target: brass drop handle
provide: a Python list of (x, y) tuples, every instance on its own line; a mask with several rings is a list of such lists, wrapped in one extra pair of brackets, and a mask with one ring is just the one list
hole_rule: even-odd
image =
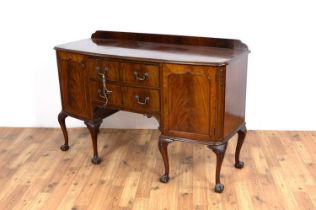
[(142, 105), (146, 105), (147, 103), (147, 101), (148, 103), (150, 99), (151, 98), (147, 97), (142, 101), (142, 99), (137, 95), (135, 95), (135, 99), (136, 99), (138, 104)]
[(139, 72), (138, 71), (134, 71), (135, 79), (140, 81), (144, 81), (145, 79), (149, 77), (149, 73), (145, 72), (142, 77), (139, 76)]
[(105, 105), (108, 103), (108, 97), (107, 95), (112, 93), (112, 91), (107, 89), (106, 80), (106, 78), (105, 73), (99, 73), (98, 71), (99, 75), (101, 75), (102, 79), (102, 90), (100, 89), (98, 89), (99, 98), (100, 97), (106, 100)]
[(106, 99), (107, 99), (107, 95), (111, 94), (113, 92), (109, 90), (104, 91), (100, 89), (98, 89), (99, 97)]

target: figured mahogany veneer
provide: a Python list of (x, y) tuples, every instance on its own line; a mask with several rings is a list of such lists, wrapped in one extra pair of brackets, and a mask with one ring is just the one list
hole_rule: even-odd
[(215, 192), (222, 192), (225, 186), (220, 183), (220, 172), (228, 141), (234, 134), (238, 133), (238, 142), (236, 150), (235, 163), (235, 168), (242, 168), (245, 164), (239, 160), (240, 151), (246, 135), (245, 118), (245, 107), (248, 47), (238, 40), (168, 35), (148, 34), (102, 31), (97, 31), (88, 39), (61, 45), (56, 47), (62, 105), (62, 110), (58, 117), (66, 142), (60, 147), (64, 151), (69, 150), (68, 137), (65, 122), (67, 116), (75, 117), (84, 121), (88, 128), (91, 135), (93, 146), (93, 155), (92, 162), (96, 164), (100, 163), (101, 159), (98, 155), (97, 140), (99, 129), (103, 119), (120, 110), (124, 110), (144, 114), (149, 117), (153, 116), (159, 121), (161, 134), (158, 144), (165, 166), (165, 174), (160, 178), (160, 182), (169, 182), (169, 164), (167, 148), (169, 143), (176, 141), (205, 144), (215, 152), (217, 159)]

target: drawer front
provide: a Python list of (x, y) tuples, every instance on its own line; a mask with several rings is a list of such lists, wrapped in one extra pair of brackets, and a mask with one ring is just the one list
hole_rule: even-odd
[(127, 87), (123, 87), (123, 96), (124, 106), (128, 109), (134, 110), (146, 113), (151, 112), (159, 112), (160, 106), (159, 94), (158, 90), (153, 90), (138, 88)]
[(130, 63), (121, 63), (121, 69), (122, 81), (127, 84), (129, 84), (147, 87), (159, 87), (159, 66), (157, 65), (146, 64)]
[[(115, 84), (107, 83), (107, 89), (113, 92), (107, 94), (108, 101), (108, 105), (119, 106), (123, 105), (122, 100), (121, 88), (120, 86)], [(104, 97), (102, 92), (103, 88), (102, 82), (94, 81), (90, 81), (90, 94), (92, 101), (97, 101), (101, 102), (106, 103), (106, 99)]]
[(89, 60), (88, 58), (87, 64), (90, 78), (102, 78), (102, 74), (104, 74), (108, 82), (109, 81), (119, 81), (119, 63), (117, 62), (104, 60), (100, 59), (90, 58)]

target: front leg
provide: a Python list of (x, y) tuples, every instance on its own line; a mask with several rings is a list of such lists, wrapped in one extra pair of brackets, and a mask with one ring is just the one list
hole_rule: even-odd
[(212, 151), (216, 154), (217, 159), (216, 166), (216, 179), (215, 192), (220, 193), (224, 190), (224, 186), (220, 181), (220, 175), (222, 163), (223, 161), (227, 146), (227, 141), (226, 143), (219, 145), (209, 145), (208, 148), (213, 150)]
[(101, 159), (98, 154), (97, 138), (99, 130), (99, 128), (102, 122), (102, 119), (97, 119), (99, 120), (90, 121), (86, 121), (84, 122), (89, 130), (91, 136), (93, 147), (93, 156), (92, 160), (91, 160), (93, 164), (99, 164), (101, 161)]
[(65, 144), (61, 145), (60, 149), (63, 151), (65, 151), (69, 150), (68, 137), (67, 129), (66, 127), (65, 120), (67, 116), (68, 118), (68, 116), (65, 112), (61, 111), (58, 116), (58, 121), (61, 127), (63, 133), (64, 139), (64, 143)]
[(244, 140), (246, 136), (247, 130), (245, 124), (238, 132), (238, 140), (236, 148), (235, 157), (235, 167), (239, 169), (243, 168), (244, 164), (244, 162), (240, 161), (239, 156), (240, 158), (240, 151), (243, 144)]
[(160, 178), (160, 182), (165, 183), (167, 183), (169, 180), (169, 167), (168, 152), (167, 148), (169, 144), (170, 143), (174, 141), (165, 138), (161, 136), (160, 135), (158, 143), (158, 147), (163, 159), (165, 169), (165, 173)]

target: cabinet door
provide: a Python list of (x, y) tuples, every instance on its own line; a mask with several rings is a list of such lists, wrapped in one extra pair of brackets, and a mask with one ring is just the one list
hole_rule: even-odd
[(63, 110), (68, 113), (77, 117), (84, 118), (88, 118), (90, 113), (88, 106), (88, 101), (86, 87), (85, 74), (84, 56), (82, 55), (64, 52), (57, 52), (58, 68), (62, 102)]
[(214, 141), (215, 139), (216, 118), (217, 102), (216, 67), (195, 66), (187, 65), (165, 64), (162, 71), (163, 89), (162, 97), (163, 101), (163, 127), (162, 131), (164, 135), (202, 141)]

